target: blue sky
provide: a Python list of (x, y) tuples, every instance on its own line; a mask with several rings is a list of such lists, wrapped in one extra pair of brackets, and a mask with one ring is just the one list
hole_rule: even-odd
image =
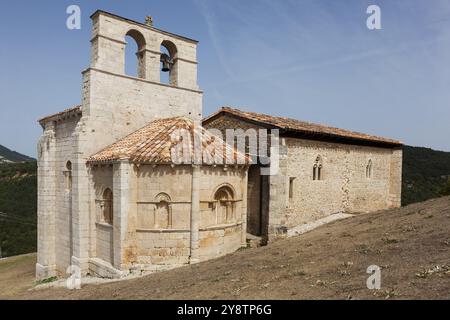
[[(198, 54), (199, 68), (199, 84), (204, 93), (203, 114), (207, 115), (223, 105), (235, 106), (243, 109), (290, 117), (399, 139), (408, 144), (424, 146), (450, 151), (450, 1), (444, 0), (370, 0), (302, 0), (210, 1), (206, 0), (178, 1), (93, 1), (23, 1), (18, 0), (0, 2), (0, 144), (35, 157), (36, 142), (41, 132), (36, 119), (79, 103), (81, 98), (81, 71), (89, 66), (91, 23), (89, 17), (95, 10), (100, 9), (143, 22), (146, 15), (153, 15), (155, 27), (199, 40)], [(72, 4), (80, 5), (82, 14), (82, 30), (67, 30), (66, 25), (66, 7)], [(382, 30), (368, 30), (366, 26), (366, 9), (371, 3), (381, 7)]]

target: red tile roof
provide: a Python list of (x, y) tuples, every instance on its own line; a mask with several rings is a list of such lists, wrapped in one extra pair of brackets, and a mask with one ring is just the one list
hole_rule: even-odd
[(282, 130), (286, 132), (308, 135), (316, 135), (325, 138), (338, 138), (349, 139), (358, 142), (371, 142), (385, 144), (395, 146), (399, 146), (403, 144), (400, 141), (383, 137), (376, 136), (337, 128), (298, 120), (290, 118), (272, 116), (260, 113), (243, 111), (233, 108), (227, 107), (223, 107), (219, 110), (201, 121), (204, 125), (216, 118), (222, 115), (227, 115), (238, 118), (244, 121), (249, 121), (264, 126)]
[[(114, 143), (88, 158), (87, 163), (94, 163), (109, 162), (117, 160), (129, 160), (135, 163), (141, 163), (172, 164), (171, 150), (176, 145), (184, 141), (181, 139), (176, 139), (178, 131), (178, 138), (180, 135), (178, 130), (186, 130), (189, 134), (188, 154), (191, 160), (194, 156), (194, 150), (193, 146), (194, 136), (201, 137), (201, 142), (203, 149), (214, 142), (214, 146), (221, 146), (223, 151), (221, 155), (215, 155), (216, 159), (215, 164), (228, 163), (236, 163), (236, 159), (239, 157), (245, 161), (244, 163), (249, 163), (249, 158), (227, 144), (220, 138), (212, 135), (205, 129), (199, 125), (195, 125), (194, 121), (188, 118), (182, 117), (159, 119), (151, 122), (142, 128)], [(202, 158), (204, 164), (208, 164), (204, 156)], [(231, 157), (226, 156), (231, 154)]]

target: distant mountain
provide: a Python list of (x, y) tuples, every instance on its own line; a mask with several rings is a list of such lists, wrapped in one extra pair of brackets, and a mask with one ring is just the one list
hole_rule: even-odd
[(0, 146), (0, 163), (9, 163), (22, 162), (26, 162), (35, 161), (35, 159), (11, 150), (1, 145)]

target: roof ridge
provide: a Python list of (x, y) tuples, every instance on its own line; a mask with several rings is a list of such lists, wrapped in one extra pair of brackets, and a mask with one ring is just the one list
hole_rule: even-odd
[(347, 129), (342, 129), (337, 127), (324, 124), (301, 120), (293, 118), (278, 116), (273, 116), (268, 114), (251, 111), (245, 111), (229, 106), (222, 106), (220, 109), (209, 116), (203, 119), (203, 123), (207, 122), (214, 118), (222, 113), (226, 113), (263, 124), (294, 132), (302, 132), (310, 134), (318, 134), (332, 136), (342, 138), (354, 139), (362, 141), (369, 141), (394, 145), (402, 145), (402, 142), (397, 140), (376, 135), (368, 134)]

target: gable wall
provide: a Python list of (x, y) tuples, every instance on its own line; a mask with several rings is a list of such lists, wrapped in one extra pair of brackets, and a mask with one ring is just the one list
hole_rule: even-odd
[[(289, 178), (294, 177), (293, 197), (289, 200), (289, 193), (285, 194), (287, 207), (285, 216), (281, 219), (280, 223), (289, 227), (312, 221), (333, 213), (344, 212), (369, 212), (388, 208), (394, 205), (390, 202), (391, 168), (392, 150), (369, 147), (346, 145), (299, 139), (286, 138), (287, 154), (286, 188), (289, 188)], [(313, 166), (318, 154), (322, 159), (322, 180), (313, 180)], [(366, 178), (366, 168), (370, 158), (372, 162), (372, 178)]]
[(57, 185), (56, 190), (56, 201), (55, 205), (56, 209), (56, 262), (59, 272), (64, 273), (66, 268), (70, 265), (71, 253), (71, 237), (72, 231), (71, 224), (72, 208), (71, 204), (72, 196), (72, 190), (67, 188), (66, 178), (63, 173), (66, 169), (67, 160), (73, 162), (73, 151), (74, 143), (72, 135), (75, 131), (79, 117), (68, 120), (57, 122), (55, 131), (56, 143), (56, 181)]
[[(45, 125), (44, 133), (39, 141), (38, 164), (38, 255), (37, 278), (46, 278), (56, 273), (65, 274), (67, 268), (70, 264), (71, 256), (72, 236), (72, 202), (73, 190), (68, 183), (64, 171), (68, 171), (65, 164), (69, 161), (74, 162), (74, 141), (73, 136), (79, 121), (79, 117), (72, 117), (64, 120), (50, 121)], [(39, 265), (47, 266), (48, 270), (41, 272)]]
[[(280, 156), (279, 170), (278, 175), (269, 177), (270, 183), (269, 214), (269, 233), (275, 233), (280, 232), (280, 227), (292, 227), (302, 223), (309, 222), (333, 213), (344, 212), (366, 212), (400, 206), (402, 158), (401, 149), (378, 148), (365, 146), (351, 145), (295, 138), (282, 138), (280, 142)], [(249, 128), (261, 128), (253, 124), (223, 114), (203, 125), (207, 128), (216, 128), (224, 132), (228, 128), (240, 128), (245, 130)], [(324, 167), (322, 173), (323, 181), (312, 181), (313, 167), (314, 161), (319, 154), (322, 158)], [(369, 159), (372, 160), (373, 175), (371, 179), (367, 179), (365, 170)], [(289, 199), (289, 177), (295, 177), (293, 198)], [(249, 199), (249, 210), (247, 214), (251, 214), (251, 204), (256, 199)]]
[[(123, 244), (126, 265), (139, 264), (144, 269), (162, 269), (188, 263), (190, 255), (191, 219), (192, 166), (178, 166), (172, 167), (168, 165), (143, 165), (139, 166), (133, 166), (128, 182), (129, 194), (127, 201), (129, 205), (126, 226), (127, 230), (125, 240)], [(242, 167), (237, 168), (231, 167), (226, 170), (221, 167), (205, 167), (201, 168), (199, 188), (200, 192), (199, 251), (199, 259), (204, 260), (223, 255), (235, 251), (245, 243), (246, 200), (246, 169)], [(214, 220), (215, 212), (210, 205), (214, 198), (215, 191), (222, 185), (229, 185), (234, 192), (234, 215), (236, 219), (225, 225), (216, 224)], [(170, 212), (172, 224), (170, 227), (154, 227), (154, 216), (158, 197), (163, 192), (170, 200)], [(91, 170), (94, 187), (98, 198), (105, 188), (113, 184), (113, 170), (108, 166), (100, 167)], [(103, 241), (105, 233), (102, 226), (97, 225), (97, 252), (93, 255), (107, 262), (110, 244)]]

